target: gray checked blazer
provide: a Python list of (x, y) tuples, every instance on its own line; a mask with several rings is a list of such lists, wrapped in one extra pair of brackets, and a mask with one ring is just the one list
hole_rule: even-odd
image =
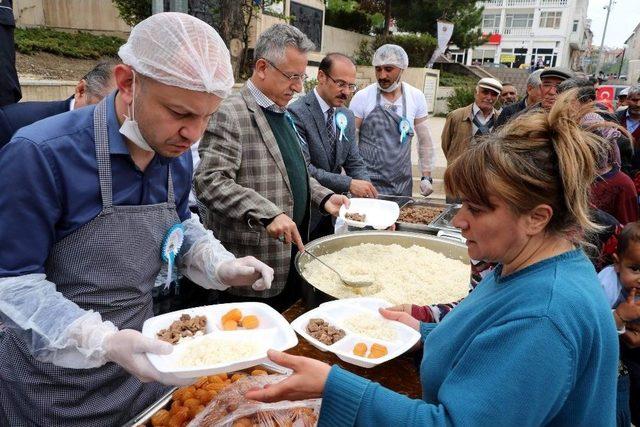
[[(352, 178), (370, 181), (366, 166), (362, 157), (359, 152), (355, 134), (355, 118), (353, 112), (343, 107), (336, 109), (336, 113), (341, 112), (347, 116), (348, 124), (345, 133), (346, 139), (336, 141), (336, 159), (329, 159), (329, 138), (326, 128), (324, 115), (313, 91), (311, 91), (304, 96), (299, 98), (288, 107), (294, 119), (297, 128), (301, 136), (307, 143), (303, 148), (308, 159), (308, 168), (311, 175), (318, 180), (321, 184), (337, 193), (348, 193)], [(346, 175), (340, 174), (343, 167)]]
[[(276, 140), (263, 112), (245, 85), (242, 90), (223, 101), (218, 111), (211, 119), (199, 146), (201, 161), (195, 173), (194, 184), (197, 197), (208, 211), (204, 219), (205, 226), (210, 229), (228, 250), (238, 257), (251, 255), (271, 266), (276, 271), (271, 290), (257, 293), (248, 288), (230, 288), (229, 292), (238, 295), (272, 297), (280, 293), (285, 284), (289, 272), (291, 245), (286, 245), (269, 236), (259, 220), (271, 218), (283, 213), (293, 218), (293, 196), (285, 165)], [(322, 186), (311, 176), (309, 180), (311, 195), (310, 199), (316, 208), (332, 191)], [(303, 239), (308, 238), (308, 225), (305, 230), (300, 230)]]

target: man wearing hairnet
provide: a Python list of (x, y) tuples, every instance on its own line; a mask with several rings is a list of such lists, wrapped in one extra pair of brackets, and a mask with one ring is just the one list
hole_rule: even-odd
[(97, 105), (64, 113), (22, 128), (0, 152), (0, 184), (4, 190), (0, 194), (0, 272), (0, 316), (8, 328), (0, 340), (0, 425), (120, 426), (168, 390), (162, 384), (180, 384), (186, 381), (155, 370), (144, 353), (167, 354), (173, 350), (170, 344), (141, 335), (142, 324), (152, 316), (151, 290), (164, 258), (171, 264), (177, 252), (176, 262), (186, 276), (205, 288), (224, 289), (230, 286), (252, 286), (254, 290), (269, 289), (274, 270), (252, 257), (236, 259), (190, 213), (187, 206), (192, 172), (190, 145), (201, 137), (209, 119), (233, 85), (229, 53), (214, 28), (190, 16), (174, 12), (154, 15), (137, 25), (118, 53), (124, 63), (113, 69), (117, 90)]
[(373, 57), (373, 61), (377, 82), (366, 87), (355, 94), (349, 106), (355, 115), (355, 125), (359, 132), (359, 149), (368, 169), (371, 181), (381, 195), (412, 196), (411, 139), (416, 134), (418, 141), (419, 163), (422, 175), (420, 189), (422, 195), (427, 196), (433, 192), (431, 173), (435, 164), (435, 147), (427, 125), (428, 110), (424, 94), (418, 89), (401, 80), (403, 71), (408, 67), (408, 57), (402, 46), (386, 44), (377, 49)]
[(258, 300), (268, 304), (281, 312), (297, 300), (301, 294), (299, 277), (293, 264), (296, 249), (303, 251), (309, 232), (309, 220), (311, 209), (327, 214), (337, 215), (340, 206), (349, 200), (322, 186), (308, 173), (306, 160), (300, 146), (303, 142), (286, 107), (294, 93), (301, 91), (306, 77), (307, 53), (314, 48), (313, 43), (298, 29), (290, 25), (276, 24), (262, 33), (256, 42), (253, 74), (241, 91), (225, 100), (213, 117), (199, 147), (201, 162), (197, 168), (194, 183), (197, 196), (209, 211), (204, 222), (234, 254), (255, 255), (274, 268), (275, 276), (272, 288), (262, 293), (256, 293), (249, 289), (234, 288), (220, 295), (222, 302)]

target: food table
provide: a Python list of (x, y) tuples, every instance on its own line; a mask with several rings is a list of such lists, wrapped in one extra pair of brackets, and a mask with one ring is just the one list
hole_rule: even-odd
[[(335, 354), (328, 352), (324, 352), (314, 347), (302, 337), (299, 337), (299, 344), (286, 352), (295, 355), (305, 356), (331, 364), (337, 364), (349, 371), (366, 378), (379, 383), (392, 390), (403, 394), (413, 398), (421, 398), (422, 393), (419, 378), (419, 373), (414, 360), (415, 353), (406, 353), (399, 357), (388, 362), (375, 367), (366, 369), (341, 361)], [(300, 299), (292, 306), (282, 313), (286, 320), (290, 322), (304, 313), (308, 310)]]

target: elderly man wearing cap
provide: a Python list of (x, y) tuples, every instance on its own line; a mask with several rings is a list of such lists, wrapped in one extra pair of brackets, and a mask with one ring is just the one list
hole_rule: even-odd
[(468, 148), (472, 137), (489, 133), (494, 129), (497, 112), (494, 106), (502, 90), (502, 85), (498, 80), (491, 78), (483, 78), (477, 84), (475, 91), (474, 102), (470, 105), (455, 110), (449, 113), (446, 119), (441, 138), (442, 149), (449, 165), (454, 160)]
[(536, 70), (529, 75), (527, 82), (526, 96), (518, 102), (505, 106), (500, 113), (496, 121), (495, 126), (496, 128), (501, 126), (513, 117), (517, 116), (517, 114), (531, 106), (540, 102), (541, 96), (541, 82), (540, 75), (543, 70)]
[(428, 110), (424, 94), (418, 89), (401, 81), (402, 73), (408, 66), (408, 56), (401, 46), (387, 44), (378, 48), (374, 54), (372, 63), (375, 68), (377, 82), (366, 87), (355, 94), (349, 106), (355, 115), (355, 125), (359, 132), (359, 148), (366, 165), (373, 184), (380, 194), (412, 196), (412, 182), (411, 141), (413, 136), (417, 134), (419, 161), (422, 177), (420, 187), (421, 192), (425, 197), (433, 192), (431, 175), (435, 162), (435, 147), (427, 125)]
[(301, 296), (300, 280), (293, 262), (297, 250), (304, 252), (304, 243), (309, 237), (309, 219), (312, 208), (322, 213), (336, 216), (341, 205), (348, 202), (346, 196), (339, 195), (320, 185), (308, 172), (306, 159), (300, 146), (303, 142), (286, 107), (295, 93), (301, 91), (306, 77), (307, 53), (315, 48), (313, 43), (298, 29), (290, 25), (276, 24), (264, 31), (257, 40), (254, 52), (255, 65), (252, 75), (240, 92), (226, 99), (211, 120), (199, 147), (201, 162), (196, 171), (195, 184), (196, 195), (208, 210), (205, 223), (234, 254), (256, 255), (275, 269), (275, 278), (272, 288), (265, 292), (258, 293), (245, 289), (234, 288), (220, 295), (220, 302), (259, 300), (283, 312)]
[(621, 111), (627, 109), (626, 101), (628, 96), (629, 91), (630, 87), (625, 88), (619, 92), (617, 99), (616, 112)]
[(274, 270), (253, 258), (235, 259), (189, 212), (187, 204), (191, 181), (190, 145), (201, 137), (209, 119), (233, 85), (229, 54), (221, 38), (209, 25), (186, 14), (166, 13), (151, 16), (136, 26), (118, 53), (124, 62), (113, 69), (117, 89), (98, 104), (48, 118), (21, 129), (0, 153), (0, 183), (5, 190), (0, 193), (0, 256), (0, 317), (8, 325), (0, 344), (0, 425), (121, 426), (168, 390), (163, 384), (180, 384), (186, 381), (155, 370), (144, 353), (171, 354), (172, 345), (140, 334), (144, 321), (153, 316), (151, 291), (159, 271), (175, 262), (187, 277), (204, 287), (219, 289), (235, 286), (270, 287)]
[(551, 109), (555, 102), (558, 96), (558, 92), (557, 88), (559, 84), (568, 79), (574, 77), (574, 73), (570, 70), (560, 67), (554, 67), (543, 70), (540, 75), (541, 83), (541, 100), (539, 105), (535, 105), (529, 108), (534, 108), (541, 107), (547, 111)]

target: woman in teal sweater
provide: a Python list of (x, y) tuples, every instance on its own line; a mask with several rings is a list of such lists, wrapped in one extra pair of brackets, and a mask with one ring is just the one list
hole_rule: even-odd
[(571, 106), (575, 95), (571, 91), (558, 100), (550, 113), (535, 112), (519, 117), (482, 141), (477, 141), (447, 168), (445, 179), (447, 193), (461, 198), (464, 205), (453, 221), (466, 239), (470, 258), (500, 263), (440, 324), (421, 323), (406, 313), (381, 310), (384, 316), (417, 328), (422, 334), (424, 350), (420, 373), (424, 399), (416, 401), (336, 367), (311, 359), (270, 351), (271, 360), (294, 369), (294, 375), (277, 385), (247, 393), (250, 399), (272, 401), (323, 396), (319, 425), (330, 426), (529, 425), (614, 426), (618, 351), (616, 329), (593, 267), (579, 247), (583, 234), (595, 228), (588, 216), (588, 191), (595, 174), (594, 156), (601, 142), (579, 128), (579, 113)]

